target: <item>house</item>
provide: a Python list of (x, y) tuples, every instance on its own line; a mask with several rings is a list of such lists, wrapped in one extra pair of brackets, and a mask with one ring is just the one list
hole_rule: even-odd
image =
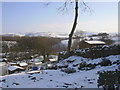
[(34, 66), (38, 66), (38, 67), (42, 65), (42, 62), (33, 63), (36, 65)]
[(7, 64), (7, 58), (0, 58), (0, 62), (6, 62)]
[(25, 62), (20, 62), (18, 65), (26, 70), (27, 70), (28, 66), (29, 65)]
[(19, 66), (24, 67), (28, 66), (29, 65), (25, 62), (21, 62), (20, 64), (19, 62)]
[(36, 62), (40, 62), (44, 60), (43, 56), (39, 56), (41, 57), (38, 57), (31, 59), (31, 61)]
[(50, 55), (49, 57), (49, 61), (54, 62), (56, 62), (58, 60), (58, 56), (56, 55)]
[(15, 62), (10, 62), (9, 65), (12, 66), (16, 66), (19, 65)]
[(105, 45), (106, 43), (102, 41), (95, 41), (91, 40), (93, 41), (81, 41), (79, 44), (79, 48), (90, 48), (94, 46), (96, 46)]
[(9, 66), (8, 69), (9, 74), (16, 73), (20, 73), (18, 72), (24, 71), (24, 68), (17, 66)]

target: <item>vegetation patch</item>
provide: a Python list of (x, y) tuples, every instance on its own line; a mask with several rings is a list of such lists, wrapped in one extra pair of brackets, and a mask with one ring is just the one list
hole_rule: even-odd
[(71, 63), (75, 61), (76, 60), (69, 60), (66, 62)]
[(60, 71), (70, 74), (71, 73), (75, 73), (77, 71), (73, 68), (65, 68), (67, 69), (63, 69)]
[(56, 66), (59, 68), (67, 68), (68, 66), (69, 65), (66, 65), (62, 66)]
[(109, 60), (105, 58), (103, 58), (101, 63), (99, 64), (102, 66), (107, 66), (112, 65), (112, 62)]
[[(98, 86), (98, 87), (102, 86), (105, 90), (107, 89), (107, 90), (111, 89), (110, 90), (119, 90), (120, 85), (119, 87), (120, 83), (120, 71), (107, 71), (105, 72), (106, 71), (99, 73)], [(115, 88), (116, 88), (117, 89), (115, 89)]]
[(80, 62), (78, 69), (81, 70), (90, 70), (95, 68), (96, 66), (96, 64), (88, 64), (85, 62), (81, 63)]
[(47, 69), (53, 70), (57, 70), (57, 66), (55, 65), (54, 65), (50, 67), (47, 67)]

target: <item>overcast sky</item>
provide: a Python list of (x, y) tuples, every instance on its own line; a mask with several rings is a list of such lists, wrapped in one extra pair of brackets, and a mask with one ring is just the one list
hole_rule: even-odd
[[(67, 14), (63, 13), (64, 12), (59, 12), (57, 8), (59, 8), (62, 4), (63, 6), (63, 2), (52, 2), (47, 6), (45, 6), (45, 2), (3, 2), (2, 5), (2, 32), (5, 33), (16, 33), (35, 32), (70, 32), (70, 31), (72, 27), (74, 16), (74, 7), (69, 9)], [(82, 12), (82, 11), (79, 7), (79, 17), (78, 21), (77, 30), (81, 30), (95, 32), (118, 32), (118, 3), (116, 2), (87, 2), (87, 5), (91, 8), (92, 12), (92, 15), (89, 11), (87, 12)]]

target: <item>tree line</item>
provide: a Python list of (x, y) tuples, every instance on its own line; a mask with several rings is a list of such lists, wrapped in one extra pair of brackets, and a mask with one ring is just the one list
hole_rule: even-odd
[[(24, 37), (13, 36), (15, 37), (7, 36), (3, 36), (2, 39), (2, 41), (16, 41), (16, 44), (12, 45), (9, 49), (7, 45), (3, 44), (2, 45), (3, 53), (8, 53), (10, 54), (11, 52), (11, 56), (15, 57), (13, 58), (17, 57), (22, 56), (20, 57), (24, 56), (26, 59), (26, 57), (30, 58), (31, 55), (36, 55), (34, 54), (42, 55), (44, 58), (45, 59), (51, 54), (55, 54), (57, 52), (61, 51), (63, 47), (60, 47), (63, 45), (59, 45), (62, 43), (60, 43), (62, 39), (59, 38), (47, 37), (35, 36), (37, 37), (33, 36), (35, 37), (23, 36)], [(20, 55), (23, 53), (24, 53), (24, 55)]]

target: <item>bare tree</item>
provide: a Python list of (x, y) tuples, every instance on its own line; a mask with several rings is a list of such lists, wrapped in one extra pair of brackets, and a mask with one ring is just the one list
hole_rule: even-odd
[(69, 35), (68, 48), (68, 54), (71, 50), (72, 38), (73, 35), (77, 25), (78, 15), (78, 0), (75, 0), (75, 16), (73, 26), (71, 31)]
[(80, 41), (85, 40), (86, 34), (85, 36), (85, 31), (81, 30), (76, 30), (73, 36), (73, 38), (72, 49), (79, 49), (80, 48), (79, 45)]
[[(74, 1), (75, 3), (74, 3), (75, 5), (74, 6), (76, 7), (74, 8), (75, 9), (75, 17), (74, 17), (74, 22), (73, 22), (73, 25), (70, 34), (69, 33), (68, 48), (67, 48), (68, 53), (70, 53), (71, 50), (71, 46), (72, 46), (72, 38), (74, 33), (76, 29), (76, 26), (77, 26), (78, 14), (79, 14), (79, 11), (78, 10), (79, 10), (79, 1), (81, 1), (81, 5), (83, 9), (83, 11), (89, 10), (91, 12), (91, 9), (89, 8), (89, 6), (87, 6), (87, 4), (83, 0), (76, 0)], [(74, 2), (72, 0), (66, 0), (66, 1), (62, 7), (59, 8), (61, 11), (64, 11), (67, 12), (68, 9), (68, 5), (71, 5)], [(69, 3), (68, 3), (69, 2)], [(82, 5), (83, 5), (83, 6)]]
[[(67, 48), (68, 53), (70, 53), (71, 50), (71, 46), (72, 46), (72, 38), (75, 31), (77, 25), (78, 15), (79, 13), (78, 10), (79, 10), (79, 1), (81, 1), (81, 5), (83, 7), (83, 11), (89, 10), (91, 12), (91, 9), (89, 8), (89, 6), (86, 5), (86, 3), (83, 0), (74, 0), (74, 1), (73, 0), (66, 0), (64, 3), (63, 6), (60, 7), (58, 8), (59, 11), (64, 11), (64, 12), (67, 12), (69, 7), (72, 5), (73, 3), (76, 4), (74, 5), (75, 7), (74, 9), (75, 9), (75, 17), (74, 17), (74, 22), (73, 22), (73, 25), (70, 34), (69, 33), (68, 48)], [(75, 2), (75, 3), (74, 2)], [(82, 5), (83, 5), (83, 6)]]

